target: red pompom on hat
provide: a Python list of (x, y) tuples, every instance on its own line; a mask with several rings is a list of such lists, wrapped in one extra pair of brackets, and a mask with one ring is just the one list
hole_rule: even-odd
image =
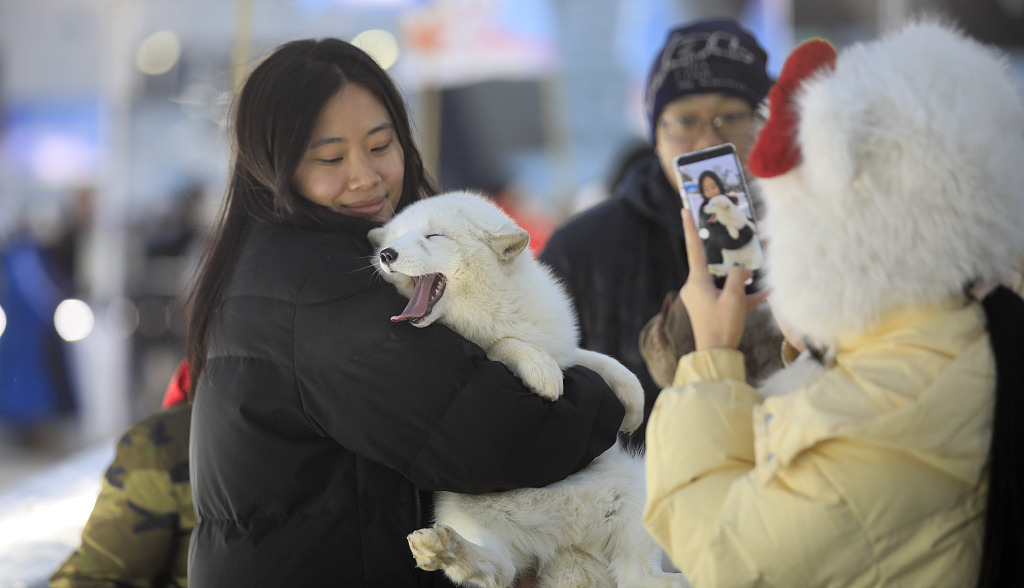
[(751, 151), (748, 162), (748, 169), (755, 177), (770, 178), (787, 173), (801, 161), (800, 147), (796, 142), (798, 115), (794, 102), (795, 95), (803, 81), (825, 67), (831, 70), (835, 68), (836, 50), (829, 42), (819, 39), (812, 39), (797, 46), (787, 58), (778, 79), (769, 92), (769, 118)]

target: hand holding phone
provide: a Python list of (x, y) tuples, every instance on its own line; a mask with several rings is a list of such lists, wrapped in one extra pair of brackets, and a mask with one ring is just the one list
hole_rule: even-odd
[(678, 294), (688, 312), (696, 350), (716, 348), (737, 349), (743, 334), (747, 311), (764, 301), (768, 294), (767, 290), (745, 295), (743, 281), (752, 275), (751, 271), (738, 265), (732, 266), (723, 287), (719, 288), (706, 268), (706, 257), (693, 217), (684, 210), (682, 215), (688, 260), (691, 268), (686, 282)]
[(708, 270), (719, 288), (724, 287), (725, 279), (733, 265), (739, 265), (751, 271), (753, 275), (746, 287), (747, 294), (760, 290), (760, 280), (764, 263), (763, 245), (757, 230), (755, 213), (745, 178), (733, 144), (725, 144), (719, 146), (681, 155), (675, 159), (675, 169), (679, 182), (683, 208), (691, 212), (706, 254)]

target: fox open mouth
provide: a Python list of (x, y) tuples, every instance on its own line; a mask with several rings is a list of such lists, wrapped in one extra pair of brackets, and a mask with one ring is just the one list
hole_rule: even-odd
[(443, 295), (446, 284), (446, 279), (443, 274), (437, 273), (412, 277), (414, 286), (409, 302), (401, 314), (390, 318), (394, 322), (409, 321), (414, 324), (421, 322), (432, 310), (434, 306)]

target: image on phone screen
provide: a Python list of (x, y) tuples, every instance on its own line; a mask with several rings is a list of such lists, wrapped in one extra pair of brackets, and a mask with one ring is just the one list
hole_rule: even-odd
[(677, 176), (681, 185), (680, 194), (685, 208), (691, 211), (706, 251), (709, 271), (720, 288), (723, 284), (732, 265), (740, 265), (754, 272), (754, 277), (747, 285), (747, 292), (757, 291), (764, 263), (764, 250), (756, 227), (756, 217), (745, 178), (733, 145), (727, 144), (695, 152), (681, 155), (675, 159)]

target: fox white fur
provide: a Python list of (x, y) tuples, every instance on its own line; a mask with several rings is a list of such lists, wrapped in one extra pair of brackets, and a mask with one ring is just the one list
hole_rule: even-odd
[(784, 323), (822, 345), (833, 345), (842, 334), (867, 330), (887, 313), (904, 306), (926, 304), (957, 295), (969, 281), (993, 281), (1018, 264), (1024, 245), (1024, 164), (1024, 129), (1021, 100), (1005, 73), (1004, 58), (944, 23), (924, 19), (878, 41), (849, 47), (840, 54), (834, 71), (822, 71), (803, 83), (797, 98), (798, 125), (795, 138), (803, 158), (795, 168), (777, 177), (758, 180), (767, 211), (761, 226), (767, 241), (767, 276), (774, 308)]
[[(593, 369), (610, 384), (626, 409), (622, 430), (634, 430), (643, 419), (643, 391), (637, 378), (613, 358), (578, 348), (577, 327), (569, 299), (552, 274), (525, 250), (530, 237), (493, 203), (475, 193), (453, 192), (422, 200), (407, 207), (384, 226), (370, 231), (369, 238), (378, 251), (373, 264), (405, 296), (413, 295), (413, 277), (443, 274), (443, 293), (424, 316), (412, 319), (417, 328), (439, 321), (484, 348), (490, 358), (504, 363), (538, 394), (553, 400), (562, 393), (562, 369), (578, 364)], [(640, 521), (645, 497), (643, 459), (615, 445), (580, 472), (544, 488), (475, 495), (438, 492), (435, 496), (436, 526), (411, 533), (408, 540), (419, 567), (430, 570), (441, 569), (457, 584), (490, 588), (505, 588), (528, 567), (536, 568), (542, 587), (687, 587), (682, 575), (661, 571), (662, 553)]]
[(748, 227), (752, 229), (756, 229), (755, 225), (732, 200), (726, 195), (720, 194), (712, 197), (704, 207), (704, 212), (708, 214), (713, 214), (716, 222), (724, 226), (732, 239), (738, 239), (743, 228)]

